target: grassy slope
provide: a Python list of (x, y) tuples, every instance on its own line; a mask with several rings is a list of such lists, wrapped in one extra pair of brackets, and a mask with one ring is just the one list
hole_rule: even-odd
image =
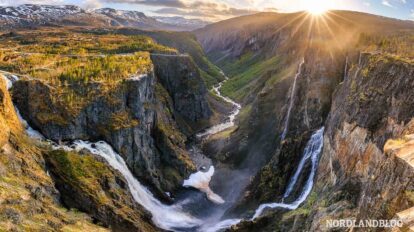
[(275, 69), (280, 63), (281, 59), (277, 56), (267, 59), (261, 59), (260, 57), (252, 55), (251, 53), (247, 53), (238, 60), (232, 62), (228, 61), (223, 64), (223, 69), (227, 71), (230, 76), (230, 80), (223, 85), (222, 92), (226, 95), (236, 100), (240, 101), (250, 93), (255, 88), (255, 84), (256, 80), (263, 76), (267, 72)]
[(52, 180), (45, 170), (43, 156), (43, 149), (36, 143), (25, 135), (21, 125), (13, 108), (9, 94), (5, 87), (4, 81), (0, 77), (0, 112), (0, 222), (0, 231), (107, 231), (106, 229), (93, 224), (91, 218), (85, 214), (75, 211), (66, 209), (57, 202), (56, 197), (58, 196)]
[(145, 35), (153, 38), (156, 42), (165, 46), (171, 47), (177, 49), (180, 53), (184, 53), (189, 54), (200, 69), (202, 77), (206, 83), (208, 88), (221, 81), (224, 80), (224, 76), (220, 73), (220, 69), (208, 60), (201, 46), (194, 35), (188, 32), (173, 32), (155, 31), (157, 32), (149, 31), (143, 31), (132, 29), (121, 29), (116, 32), (123, 34), (134, 34)]

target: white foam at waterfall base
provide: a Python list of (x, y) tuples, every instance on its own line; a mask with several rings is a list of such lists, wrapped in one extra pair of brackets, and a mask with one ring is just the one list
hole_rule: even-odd
[[(154, 197), (151, 192), (138, 182), (129, 170), (124, 160), (114, 151), (110, 145), (102, 141), (94, 144), (86, 141), (76, 141), (70, 146), (61, 146), (51, 142), (53, 149), (62, 149), (68, 151), (75, 150), (79, 151), (85, 149), (96, 155), (104, 158), (109, 164), (113, 168), (119, 171), (127, 181), (131, 194), (136, 202), (141, 205), (147, 210), (151, 212), (154, 224), (163, 229), (171, 231), (175, 231), (175, 228), (185, 228), (189, 229), (197, 227), (201, 224), (200, 220), (184, 212), (181, 207), (176, 205), (168, 206), (163, 204)], [(40, 133), (32, 128), (25, 119), (24, 120), (16, 106), (15, 108), (16, 113), (20, 121), (25, 128), (28, 135), (33, 138), (41, 140), (45, 140), (45, 137)], [(17, 76), (12, 76), (9, 78), (4, 75), (0, 75), (6, 80), (7, 89), (11, 89), (14, 82), (18, 80)]]
[(223, 204), (225, 201), (220, 196), (213, 192), (209, 186), (211, 179), (214, 174), (215, 171), (214, 166), (211, 166), (207, 172), (199, 171), (190, 175), (188, 179), (184, 181), (183, 186), (186, 187), (192, 187), (197, 189), (205, 193), (206, 193), (208, 199), (213, 202), (217, 204)]
[(153, 222), (159, 227), (163, 229), (173, 231), (177, 228), (192, 228), (200, 225), (201, 221), (183, 211), (182, 208), (176, 205), (169, 206), (163, 204), (154, 197), (150, 191), (138, 182), (138, 181), (129, 170), (123, 158), (113, 150), (111, 146), (105, 142), (101, 141), (96, 143), (92, 143), (78, 140), (74, 142), (72, 146), (56, 146), (55, 148), (65, 149), (66, 150), (73, 150), (79, 151), (85, 149), (92, 153), (105, 159), (111, 167), (119, 171), (123, 175), (127, 182), (131, 193), (135, 201), (147, 210), (151, 212)]
[(206, 225), (202, 227), (201, 231), (204, 232), (215, 232), (223, 230), (239, 223), (243, 220), (239, 219), (227, 219), (229, 220), (224, 220), (220, 222), (213, 225)]

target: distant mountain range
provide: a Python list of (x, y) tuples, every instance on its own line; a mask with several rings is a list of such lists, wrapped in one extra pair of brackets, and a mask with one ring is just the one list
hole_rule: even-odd
[(141, 12), (135, 11), (117, 10), (110, 8), (105, 8), (94, 10), (86, 10), (74, 5), (44, 5), (27, 4), (18, 6), (7, 6), (0, 7), (0, 29), (9, 29), (27, 27), (35, 27), (44, 25), (57, 26), (86, 26), (109, 27), (132, 27), (147, 30), (160, 30), (183, 31), (188, 31), (204, 27), (210, 23), (208, 22), (196, 19), (188, 19), (181, 17), (150, 17)]

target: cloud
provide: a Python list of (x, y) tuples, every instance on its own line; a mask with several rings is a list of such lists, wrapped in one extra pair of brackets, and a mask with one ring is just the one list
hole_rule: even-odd
[(102, 2), (101, 4), (100, 0), (84, 0), (81, 6), (82, 7), (86, 9), (97, 9), (102, 7)]
[(220, 9), (221, 8), (203, 8), (205, 9), (196, 8), (190, 9), (192, 8), (186, 8), (182, 9), (169, 7), (170, 8), (163, 8), (153, 11), (158, 14), (179, 15), (197, 17), (208, 18), (208, 19), (213, 21), (227, 18), (245, 15), (257, 13), (257, 11), (243, 9), (233, 8), (232, 7)]
[(281, 12), (281, 10), (277, 8), (271, 7), (266, 7), (268, 8), (264, 8), (263, 11), (266, 12)]
[(382, 4), (388, 7), (394, 8), (394, 6), (387, 0), (382, 0)]
[(257, 13), (258, 11), (255, 10), (236, 8), (228, 5), (224, 3), (221, 3), (209, 1), (194, 1), (190, 3), (186, 3), (184, 7), (177, 8), (167, 7), (155, 10), (154, 12), (159, 14), (180, 15), (208, 18), (208, 20), (212, 20), (212, 21), (225, 19), (228, 18)]
[(229, 5), (223, 1), (211, 0), (101, 0), (110, 3), (123, 3), (134, 4), (147, 5), (151, 6), (162, 7), (152, 11), (159, 14), (179, 15), (183, 15), (208, 18), (211, 19), (220, 19), (249, 14), (256, 13), (257, 11), (250, 10), (233, 7)]
[(52, 5), (61, 4), (65, 1), (61, 0), (0, 0), (0, 5), (9, 6), (15, 6), (23, 4), (50, 4)]
[(155, 6), (174, 7), (181, 8), (186, 6), (182, 0), (104, 0), (105, 2), (110, 3), (122, 3), (137, 4)]

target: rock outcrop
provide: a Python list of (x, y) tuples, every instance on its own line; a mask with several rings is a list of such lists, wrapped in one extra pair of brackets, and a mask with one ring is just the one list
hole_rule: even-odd
[(207, 90), (200, 76), (200, 73), (198, 69), (192, 61), (190, 57), (186, 55), (174, 55), (152, 54), (151, 58), (153, 62), (155, 74), (161, 83), (168, 92), (173, 101), (174, 108), (184, 121), (189, 123), (191, 126), (203, 120), (208, 120), (212, 114), (212, 112), (207, 101), (206, 94), (207, 96)]
[[(388, 146), (384, 146), (387, 140), (412, 133), (412, 125), (411, 121), (414, 115), (413, 94), (411, 90), (413, 87), (414, 65), (397, 57), (379, 54), (362, 54), (361, 62), (354, 65), (345, 81), (336, 92), (327, 125), (327, 132), (325, 136), (325, 147), (321, 159), (315, 192), (322, 198), (317, 202), (330, 201), (328, 211), (324, 209), (318, 210), (313, 218), (312, 229), (324, 228), (327, 212), (331, 217), (347, 217), (359, 219), (390, 219), (398, 212), (413, 206), (410, 194), (414, 187), (412, 180), (413, 169), (409, 162)], [(338, 210), (334, 213), (329, 213), (335, 204), (343, 204), (346, 210)]]
[(43, 155), (44, 148), (26, 136), (22, 125), (18, 118), (2, 76), (0, 76), (0, 203), (0, 227), (6, 231), (89, 231), (107, 231), (106, 229), (93, 223), (90, 217), (82, 213), (74, 211), (69, 211), (60, 204), (59, 200), (60, 194), (55, 187), (52, 178), (48, 176), (45, 167), (45, 162)]
[[(182, 133), (191, 134), (197, 127), (199, 121), (207, 121), (211, 115), (211, 111), (206, 99), (207, 93), (204, 83), (200, 77), (198, 70), (189, 57), (183, 56), (164, 55), (153, 58), (157, 77), (151, 72), (146, 75), (131, 78), (115, 84), (100, 83), (79, 84), (71, 88), (76, 88), (81, 97), (83, 104), (74, 111), (59, 102), (59, 86), (54, 87), (37, 80), (23, 80), (16, 83), (13, 94), (14, 101), (21, 111), (24, 118), (28, 119), (30, 125), (39, 130), (48, 138), (58, 142), (78, 139), (94, 141), (104, 140), (111, 144), (125, 159), (132, 172), (142, 181), (151, 186), (157, 191), (158, 195), (166, 197), (164, 192), (171, 192), (181, 185), (183, 179), (194, 170), (194, 166), (185, 149), (186, 136)], [(97, 94), (88, 94), (89, 89)]]
[(279, 230), (293, 231), (299, 228), (311, 231), (330, 231), (334, 229), (328, 227), (328, 220), (341, 219), (364, 220), (400, 218), (409, 228), (412, 220), (410, 210), (414, 205), (413, 195), (414, 183), (412, 178), (414, 170), (411, 164), (413, 124), (414, 108), (412, 88), (413, 88), (414, 67), (412, 62), (388, 55), (382, 54), (370, 54), (364, 53), (359, 63), (356, 59), (344, 81), (337, 88), (335, 92), (329, 115), (325, 123), (326, 131), (324, 139), (324, 147), (313, 192), (306, 203), (297, 210), (284, 214), (277, 210), (252, 223), (247, 223), (240, 225), (239, 230), (260, 228), (264, 231)]
[(149, 232), (158, 230), (151, 222), (151, 215), (141, 206), (136, 203), (131, 194), (126, 181), (121, 174), (111, 168), (100, 158), (87, 153), (80, 153), (58, 150), (49, 152), (45, 156), (48, 170), (54, 181), (56, 186), (60, 193), (62, 203), (69, 208), (75, 208), (90, 215), (103, 226), (108, 227), (113, 231), (140, 231)]

